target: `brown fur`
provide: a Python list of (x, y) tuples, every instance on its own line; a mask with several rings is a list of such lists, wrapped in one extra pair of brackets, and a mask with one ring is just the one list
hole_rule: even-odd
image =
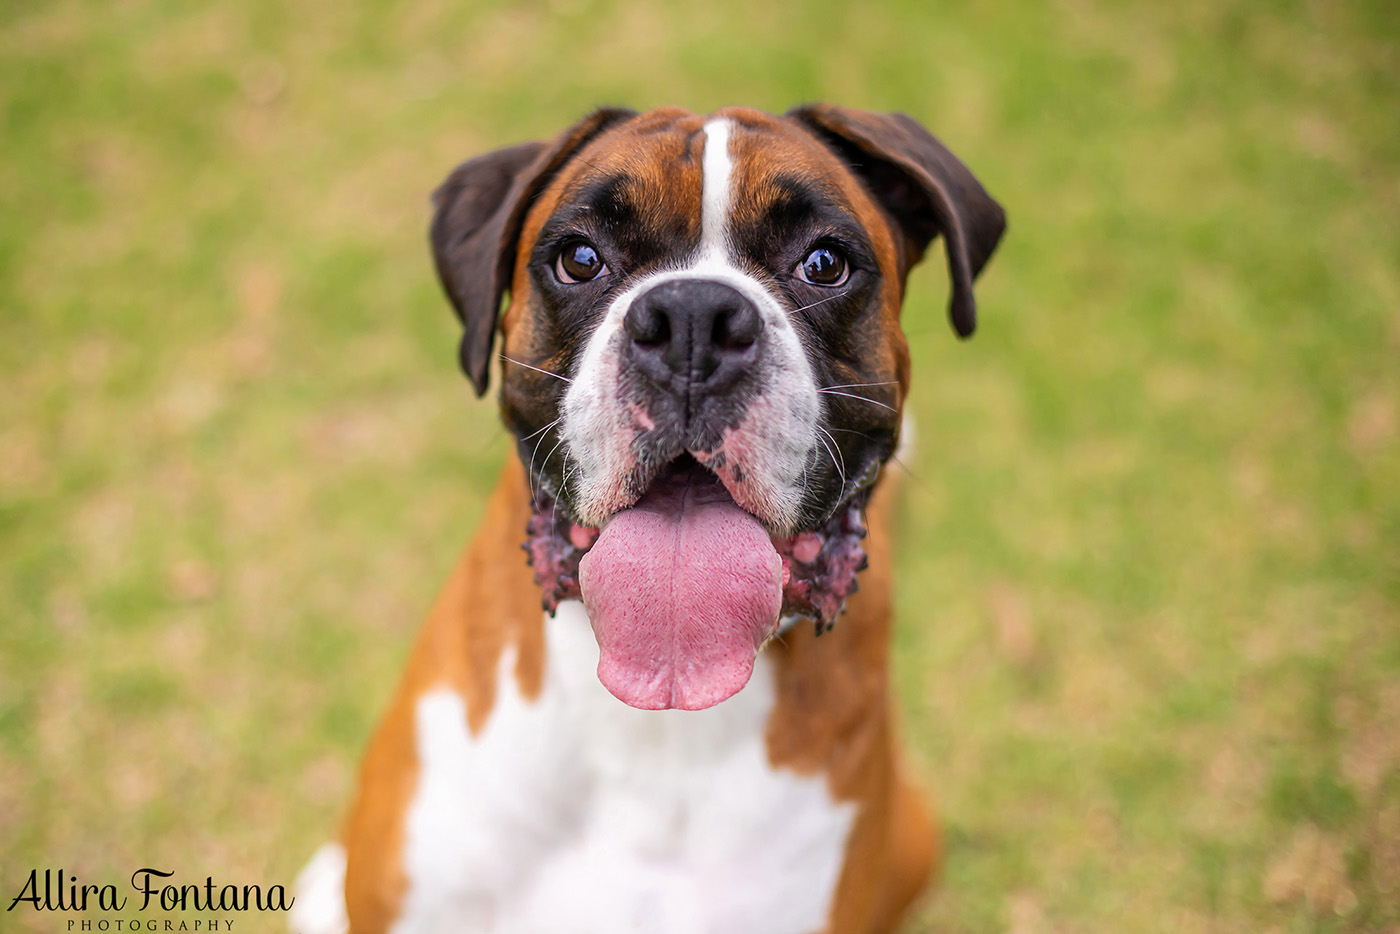
[(847, 846), (847, 855), (833, 905), (830, 934), (871, 934), (892, 931), (935, 867), (937, 832), (928, 810), (899, 768), (888, 671), (891, 622), (891, 597), (889, 524), (896, 490), (879, 487), (868, 512), (870, 532), (865, 543), (871, 565), (860, 577), (860, 591), (848, 601), (847, 612), (834, 629), (818, 638), (808, 626), (797, 627), (779, 644), (766, 648), (778, 658), (778, 702), (767, 732), (769, 755), (774, 765), (807, 774), (825, 773), (834, 798), (858, 802), (859, 814)]

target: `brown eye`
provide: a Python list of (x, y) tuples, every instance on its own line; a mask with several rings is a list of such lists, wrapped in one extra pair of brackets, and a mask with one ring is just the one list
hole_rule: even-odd
[(796, 273), (799, 278), (811, 284), (830, 287), (842, 285), (848, 277), (849, 271), (847, 262), (843, 254), (836, 247), (820, 246), (813, 249), (797, 268)]
[(592, 244), (584, 240), (573, 240), (565, 245), (555, 262), (556, 277), (563, 283), (571, 283), (588, 282), (607, 274), (608, 270), (600, 254)]

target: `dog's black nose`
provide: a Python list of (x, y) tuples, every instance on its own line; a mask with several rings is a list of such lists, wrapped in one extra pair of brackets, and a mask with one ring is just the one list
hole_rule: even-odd
[(624, 317), (624, 328), (631, 341), (630, 354), (637, 368), (653, 380), (677, 393), (713, 393), (731, 385), (757, 357), (762, 322), (756, 307), (737, 290), (721, 282), (703, 279), (681, 279), (661, 283), (636, 298)]

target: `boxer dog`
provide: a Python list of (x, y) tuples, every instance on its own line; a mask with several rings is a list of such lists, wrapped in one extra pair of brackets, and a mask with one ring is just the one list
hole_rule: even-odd
[(323, 846), (301, 876), (292, 927), (303, 934), (435, 934), (469, 932), (508, 934), (871, 934), (893, 930), (936, 865), (937, 825), (900, 769), (889, 693), (891, 495), (878, 482), (899, 441), (910, 366), (899, 315), (908, 272), (941, 234), (951, 279), (951, 324), (965, 338), (975, 327), (974, 281), (1004, 232), (1004, 214), (962, 163), (912, 118), (816, 105), (777, 117), (738, 107), (701, 117), (678, 109), (597, 111), (551, 141), (526, 143), (472, 159), (455, 169), (435, 194), (431, 241), (439, 277), (464, 326), (460, 361), (479, 395), (500, 358), (500, 411), (516, 445), (472, 542), (428, 617), (391, 706), (372, 738), (339, 843)]

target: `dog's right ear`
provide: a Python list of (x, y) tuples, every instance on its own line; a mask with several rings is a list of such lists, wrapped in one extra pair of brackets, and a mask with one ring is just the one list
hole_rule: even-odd
[(429, 231), (438, 276), (464, 327), (459, 353), (460, 364), (480, 397), (488, 387), (492, 348), (502, 299), (513, 278), (518, 239), (528, 207), (567, 160), (603, 130), (636, 114), (632, 110), (604, 109), (594, 112), (551, 142), (529, 142), (479, 156), (458, 166), (432, 195), (434, 214)]
[(904, 113), (882, 114), (824, 104), (796, 108), (788, 114), (813, 131), (860, 176), (902, 228), (909, 250), (901, 274), (920, 259), (929, 243), (940, 234), (944, 239), (952, 289), (948, 314), (958, 336), (966, 338), (976, 330), (976, 310), (972, 283), (995, 249), (1006, 227), (1005, 213), (963, 163), (921, 125)]

